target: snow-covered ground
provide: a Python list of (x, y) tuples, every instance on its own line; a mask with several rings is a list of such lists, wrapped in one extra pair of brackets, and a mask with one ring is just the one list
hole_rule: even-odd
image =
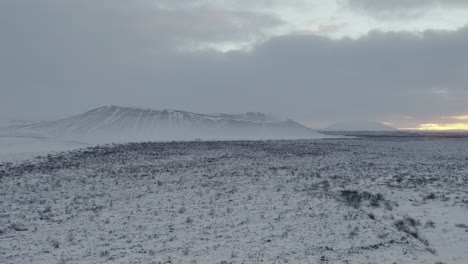
[(95, 147), (58, 154), (17, 164), (0, 164), (0, 263), (335, 263), (466, 263), (468, 254), (468, 139), (380, 139), (344, 139), (297, 141), (141, 143)]

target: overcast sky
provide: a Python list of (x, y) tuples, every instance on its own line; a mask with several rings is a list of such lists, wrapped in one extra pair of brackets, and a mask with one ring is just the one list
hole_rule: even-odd
[(415, 128), (425, 124), (468, 124), (468, 1), (464, 0), (255, 0), (0, 0), (0, 117), (31, 119), (47, 119), (67, 116), (105, 105), (141, 106), (159, 109), (177, 109), (203, 113), (259, 111), (294, 119), (314, 127), (321, 127), (337, 121), (354, 120), (375, 120), (390, 123), (396, 127)]

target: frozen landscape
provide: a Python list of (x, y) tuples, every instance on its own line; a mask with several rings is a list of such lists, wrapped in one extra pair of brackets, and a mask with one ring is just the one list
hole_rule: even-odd
[(468, 264), (468, 0), (298, 0), (290, 1), (268, 0), (249, 1), (231, 0), (0, 0), (0, 264), (397, 264)]
[(26, 161), (0, 164), (0, 263), (286, 263), (466, 263), (468, 250), (468, 138), (411, 137), (407, 138), (381, 137), (338, 139), (277, 141), (231, 141), (136, 143), (105, 145), (48, 155)]

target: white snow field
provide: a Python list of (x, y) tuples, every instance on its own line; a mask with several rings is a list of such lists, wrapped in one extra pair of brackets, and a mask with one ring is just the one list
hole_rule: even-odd
[(0, 162), (16, 162), (24, 160), (32, 159), (38, 156), (50, 154), (68, 150), (76, 149), (90, 146), (90, 144), (74, 141), (66, 141), (37, 137), (4, 137), (0, 136)]
[(0, 165), (0, 263), (286, 263), (446, 263), (467, 264), (468, 255), (468, 140), (443, 138), (365, 139), (334, 139), (328, 140), (143, 143), (101, 146), (56, 154), (16, 164), (4, 163)]

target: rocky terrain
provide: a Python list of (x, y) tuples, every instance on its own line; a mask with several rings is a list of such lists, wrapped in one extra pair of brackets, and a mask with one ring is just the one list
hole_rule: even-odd
[(137, 143), (94, 147), (40, 157), (29, 161), (0, 164), (0, 263), (278, 263), (466, 263), (468, 252), (468, 140), (463, 138), (378, 138), (324, 140), (270, 141)]

